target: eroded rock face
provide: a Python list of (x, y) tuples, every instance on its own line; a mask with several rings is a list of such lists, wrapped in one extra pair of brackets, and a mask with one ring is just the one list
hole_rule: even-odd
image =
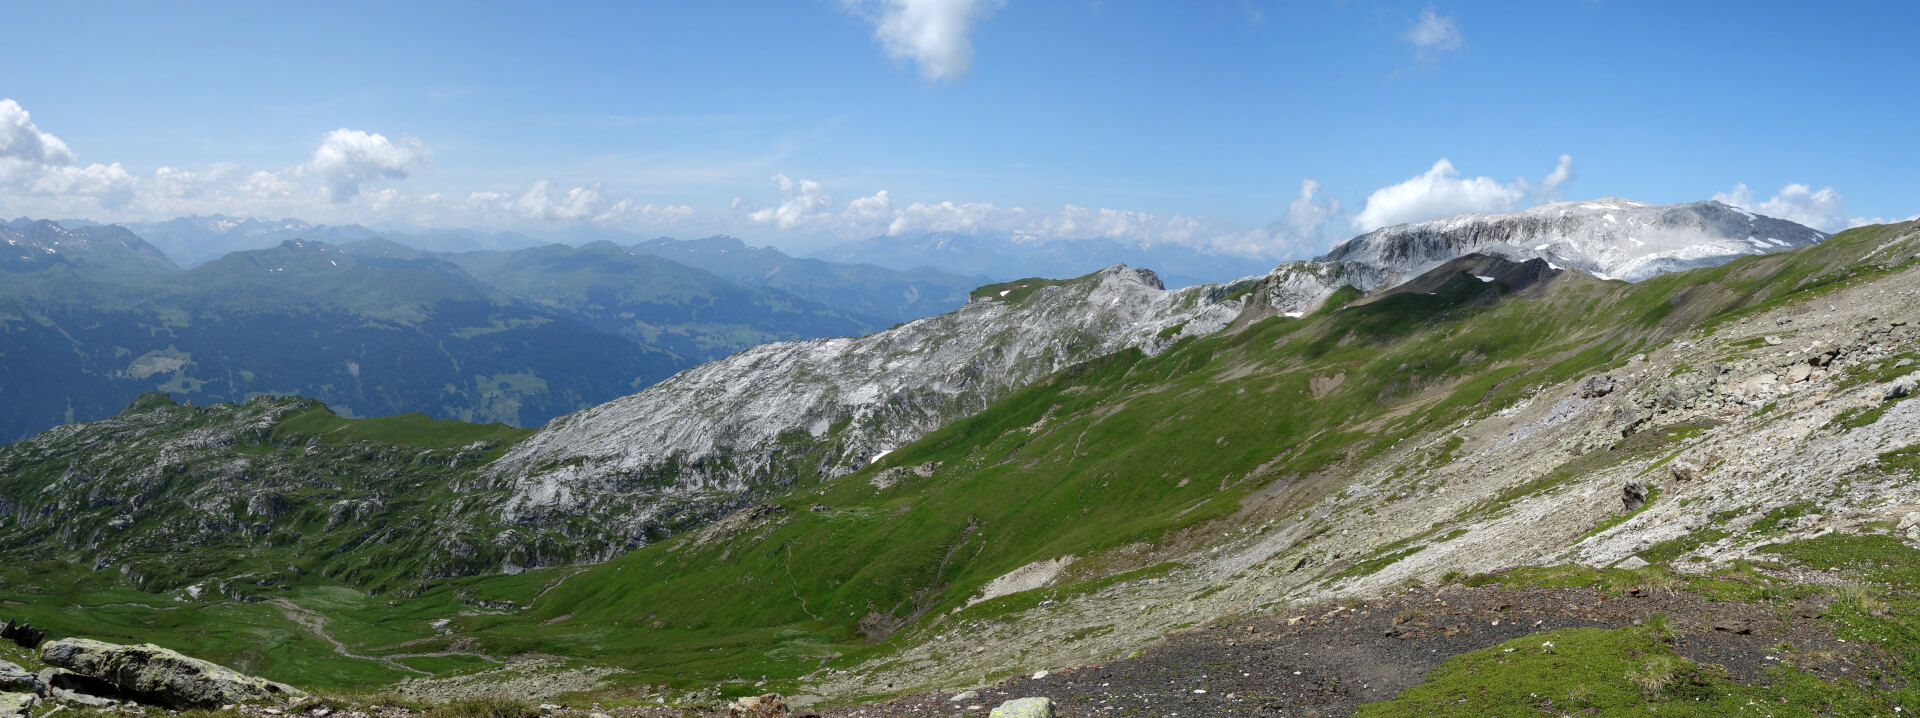
[(972, 414), (1018, 388), (1068, 366), (1133, 347), (1155, 355), (1183, 337), (1208, 335), (1228, 326), (1240, 313), (1241, 301), (1214, 297), (1211, 284), (1168, 292), (1150, 271), (1119, 265), (1081, 279), (1038, 287), (1020, 295), (981, 296), (954, 312), (918, 320), (870, 336), (765, 344), (684, 372), (639, 393), (560, 418), (513, 449), (486, 471), (513, 484), (513, 497), (500, 508), (506, 520), (549, 515), (584, 515), (614, 527), (651, 520), (664, 507), (663, 497), (709, 496), (718, 501), (761, 486), (790, 483), (804, 474), (843, 476), (959, 417)]
[(110, 683), (123, 695), (138, 701), (175, 709), (212, 708), (227, 704), (302, 696), (302, 692), (287, 685), (243, 674), (207, 661), (197, 659), (151, 644), (127, 646), (86, 639), (68, 638), (47, 643), (42, 648), (42, 660), (46, 663)]

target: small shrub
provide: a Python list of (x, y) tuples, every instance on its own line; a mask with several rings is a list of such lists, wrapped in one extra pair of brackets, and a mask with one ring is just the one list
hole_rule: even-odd
[(1673, 656), (1659, 655), (1649, 658), (1638, 667), (1630, 669), (1625, 675), (1628, 680), (1641, 688), (1646, 695), (1650, 697), (1659, 694), (1672, 684), (1679, 666), (1677, 661)]

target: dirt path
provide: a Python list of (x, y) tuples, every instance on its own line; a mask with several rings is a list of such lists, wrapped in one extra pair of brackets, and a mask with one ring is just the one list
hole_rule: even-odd
[(455, 656), (466, 656), (480, 659), (493, 664), (502, 664), (502, 660), (480, 653), (451, 649), (432, 652), (391, 654), (382, 656), (371, 656), (354, 653), (341, 641), (326, 631), (327, 617), (298, 605), (287, 599), (273, 599), (268, 602), (281, 609), (287, 619), (299, 624), (330, 644), (339, 655), (354, 659), (381, 662), (399, 670), (421, 675), (431, 675), (431, 673), (400, 663), (398, 659)]
[(1047, 696), (1055, 701), (1061, 716), (1268, 715), (1343, 717), (1362, 704), (1392, 698), (1450, 657), (1538, 632), (1579, 627), (1619, 628), (1662, 615), (1677, 629), (1676, 650), (1690, 660), (1722, 666), (1736, 681), (1759, 682), (1765, 668), (1784, 659), (1776, 647), (1786, 640), (1803, 652), (1832, 651), (1825, 663), (1802, 666), (1829, 678), (1870, 675), (1860, 668), (1880, 662), (1872, 649), (1838, 640), (1818, 617), (1820, 608), (1718, 603), (1684, 592), (1624, 597), (1586, 589), (1537, 589), (1455, 588), (1417, 589), (1349, 607), (1323, 605), (1236, 624), (1176, 634), (1137, 658), (1053, 672), (1041, 679), (1016, 678), (979, 690), (979, 698), (955, 704), (948, 693), (915, 695), (880, 704), (821, 710), (823, 717), (949, 715), (972, 704), (991, 708), (1014, 697)]

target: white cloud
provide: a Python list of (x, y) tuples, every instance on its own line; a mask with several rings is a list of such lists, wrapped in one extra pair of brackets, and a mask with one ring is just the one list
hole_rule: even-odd
[(523, 218), (537, 220), (575, 220), (594, 214), (598, 206), (604, 204), (604, 199), (594, 188), (578, 187), (570, 189), (563, 197), (555, 198), (548, 193), (549, 181), (543, 180), (534, 183), (529, 190), (512, 203), (512, 210)]
[(73, 166), (47, 167), (29, 190), (35, 194), (56, 195), (78, 195), (94, 197), (106, 208), (124, 207), (131, 201), (136, 179), (117, 162), (110, 165), (93, 164), (85, 167)]
[(1010, 231), (1018, 227), (1027, 214), (1025, 209), (1016, 207), (1003, 209), (991, 203), (956, 203), (949, 201), (937, 203), (914, 203), (899, 211), (888, 225), (886, 233), (891, 236), (935, 232), (955, 232), (962, 233), (989, 230)]
[(164, 166), (155, 171), (149, 189), (153, 194), (163, 197), (178, 199), (189, 199), (201, 196), (225, 183), (241, 169), (237, 163), (218, 163), (196, 171), (168, 166)]
[(783, 198), (779, 205), (750, 212), (747, 218), (756, 223), (773, 225), (782, 230), (810, 229), (823, 225), (831, 221), (831, 215), (824, 211), (832, 205), (832, 199), (826, 195), (818, 181), (806, 180), (796, 183), (784, 174), (776, 174), (771, 178), (780, 188)]
[(168, 165), (138, 176), (119, 164), (79, 165), (76, 153), (57, 137), (41, 130), (14, 100), (0, 98), (0, 200), (9, 211), (31, 216), (85, 217), (101, 221), (153, 220), (189, 214), (298, 217), (318, 222), (404, 222), (418, 225), (511, 226), (532, 223), (591, 223), (634, 230), (677, 223), (696, 214), (689, 205), (651, 205), (632, 198), (609, 197), (598, 184), (562, 190), (545, 180), (507, 191), (483, 191), (464, 194), (418, 193), (375, 184), (409, 177), (427, 166), (431, 156), (424, 142), (404, 135), (397, 140), (365, 131), (341, 129), (326, 133), (310, 158), (275, 169), (249, 169), (227, 161), (198, 167)]
[(430, 155), (427, 147), (416, 138), (404, 137), (396, 143), (383, 135), (343, 128), (328, 132), (305, 169), (320, 177), (334, 203), (343, 203), (360, 193), (361, 185), (387, 179), (404, 179), (425, 166)]
[(894, 217), (894, 212), (888, 191), (880, 190), (875, 195), (858, 198), (849, 202), (843, 214), (851, 226), (864, 233), (877, 233), (884, 230)]
[(974, 53), (970, 36), (976, 24), (989, 18), (1003, 4), (1003, 0), (842, 0), (846, 8), (875, 25), (874, 37), (893, 59), (916, 62), (923, 78), (930, 80), (953, 80), (965, 75), (970, 70)]
[(1303, 178), (1299, 194), (1289, 204), (1285, 224), (1293, 238), (1304, 241), (1314, 240), (1324, 233), (1328, 222), (1340, 212), (1341, 206), (1336, 198), (1321, 198), (1322, 188), (1319, 182), (1310, 178)]
[[(1387, 226), (1474, 212), (1503, 212), (1517, 209), (1530, 193), (1530, 187), (1523, 178), (1504, 184), (1489, 177), (1462, 178), (1449, 159), (1442, 158), (1426, 172), (1403, 182), (1378, 189), (1368, 196), (1362, 209), (1350, 219), (1351, 228), (1364, 232)], [(1563, 157), (1563, 164), (1570, 168), (1572, 159)]]
[(491, 191), (472, 192), (460, 202), (440, 202), (455, 208), (477, 212), (484, 218), (496, 221), (574, 222), (588, 221), (605, 226), (628, 228), (652, 227), (672, 224), (693, 215), (693, 209), (686, 205), (655, 206), (627, 198), (611, 201), (595, 186), (575, 187), (562, 192), (555, 190), (549, 181), (540, 180), (519, 193)]
[(1318, 181), (1303, 179), (1299, 194), (1289, 203), (1286, 217), (1265, 228), (1248, 231), (1210, 220), (1183, 215), (1166, 216), (1142, 211), (1066, 205), (1056, 212), (1040, 212), (982, 202), (914, 202), (898, 208), (891, 193), (885, 190), (851, 200), (839, 214), (825, 213), (824, 189), (816, 182), (777, 175), (772, 179), (783, 189), (784, 201), (778, 206), (753, 211), (748, 217), (762, 224), (783, 224), (783, 228), (830, 232), (844, 237), (915, 235), (933, 233), (1005, 233), (1017, 241), (1036, 242), (1108, 239), (1143, 247), (1178, 245), (1204, 251), (1252, 257), (1281, 258), (1330, 244), (1329, 225), (1340, 213), (1340, 202), (1325, 196)]
[(1763, 215), (1794, 222), (1825, 231), (1838, 231), (1854, 225), (1855, 220), (1846, 213), (1843, 196), (1831, 187), (1814, 190), (1808, 185), (1796, 183), (1788, 184), (1769, 200), (1757, 201), (1746, 184), (1741, 183), (1727, 193), (1715, 193), (1713, 200)]
[(1464, 45), (1464, 38), (1452, 17), (1439, 15), (1430, 7), (1423, 11), (1415, 25), (1404, 34), (1403, 39), (1414, 47), (1417, 59), (1424, 63), (1435, 62), (1444, 54), (1459, 50)]
[(31, 164), (52, 165), (72, 165), (78, 160), (65, 143), (52, 134), (41, 132), (31, 120), (30, 114), (12, 99), (0, 99), (0, 159), (8, 159)]
[(656, 206), (652, 204), (642, 204), (631, 198), (626, 198), (614, 202), (598, 212), (593, 219), (595, 223), (608, 226), (632, 228), (643, 226), (650, 227), (673, 224), (692, 217), (695, 213), (692, 207), (684, 204), (676, 205)]
[(1565, 194), (1560, 191), (1562, 186), (1573, 178), (1573, 158), (1567, 154), (1562, 154), (1559, 159), (1554, 169), (1547, 177), (1542, 180), (1540, 192), (1542, 201), (1550, 202), (1564, 200)]
[(247, 193), (257, 198), (284, 198), (290, 196), (295, 188), (294, 183), (272, 172), (264, 171), (256, 171), (249, 174), (246, 179), (241, 183), (240, 188)]

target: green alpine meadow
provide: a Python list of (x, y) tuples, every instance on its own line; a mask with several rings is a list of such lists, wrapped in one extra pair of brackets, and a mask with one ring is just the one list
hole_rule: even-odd
[(164, 4), (101, 0), (1, 6), (0, 80), (0, 718), (1858, 718), (1920, 715), (1920, 229), (1913, 36), (1920, 5), (1636, 2), (835, 0), (817, 2)]

